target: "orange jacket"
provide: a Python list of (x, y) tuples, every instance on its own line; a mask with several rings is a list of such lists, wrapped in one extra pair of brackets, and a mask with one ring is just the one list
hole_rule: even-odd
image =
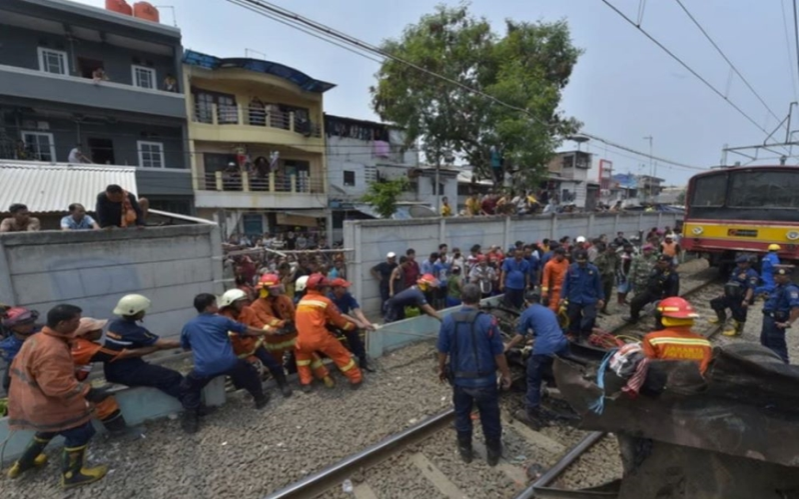
[[(106, 349), (101, 345), (81, 337), (77, 337), (72, 341), (71, 348), (71, 352), (76, 369), (76, 376), (78, 380), (82, 381), (86, 379), (91, 371), (93, 362), (112, 361), (121, 352)], [(96, 415), (101, 421), (116, 413), (120, 409), (114, 397), (109, 397), (104, 400), (95, 404)]]
[(9, 427), (13, 430), (23, 430), (28, 429), (43, 432), (56, 432), (80, 426), (92, 419), (93, 409), (84, 397), (90, 388), (89, 384), (79, 383), (75, 376), (75, 367), (69, 344), (70, 338), (45, 327), (40, 334), (34, 335), (24, 342), (23, 346), (11, 365), (11, 383), (9, 393)]
[[(229, 332), (229, 337), (236, 355), (241, 358), (246, 358), (254, 354), (257, 349), (262, 345), (265, 337), (248, 336), (244, 336), (233, 332)], [(253, 324), (257, 322), (255, 314), (249, 307), (243, 307), (242, 311), (237, 315), (231, 307), (226, 307), (220, 311), (220, 314), (233, 320), (256, 328)]]
[[(249, 326), (262, 329), (266, 326), (276, 327), (281, 328), (287, 323), (295, 320), (295, 307), (293, 302), (288, 296), (282, 295), (272, 297), (257, 299), (249, 308), (253, 315), (247, 317), (250, 322), (242, 321)], [(289, 334), (287, 335), (263, 336), (263, 343), (264, 347), (272, 351), (288, 349), (294, 346), (297, 334)]]
[(296, 316), (296, 321), (298, 333), (297, 347), (304, 345), (315, 344), (320, 340), (330, 337), (331, 333), (326, 327), (327, 323), (346, 331), (355, 330), (355, 325), (343, 316), (333, 302), (326, 296), (315, 290), (308, 290), (306, 295), (299, 301)]
[(647, 334), (642, 341), (642, 347), (645, 354), (648, 358), (666, 360), (678, 360), (683, 361), (692, 360), (700, 362), (700, 372), (704, 373), (712, 357), (712, 349), (711, 344), (707, 338), (691, 331), (689, 327), (673, 327)]
[(547, 262), (544, 268), (542, 282), (542, 293), (547, 293), (551, 291), (556, 291), (561, 289), (567, 271), (569, 267), (569, 262), (565, 259), (561, 262), (556, 261), (555, 257)]

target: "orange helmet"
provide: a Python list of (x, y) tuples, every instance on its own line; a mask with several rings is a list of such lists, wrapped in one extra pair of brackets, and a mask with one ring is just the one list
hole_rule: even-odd
[(319, 273), (315, 273), (308, 277), (308, 280), (306, 284), (306, 288), (312, 290), (318, 290), (324, 287), (330, 286), (330, 282), (323, 274)]
[(423, 274), (422, 276), (418, 278), (417, 283), (418, 284), (423, 284), (433, 286), (437, 286), (438, 284), (438, 280), (431, 274)]
[(664, 317), (679, 319), (692, 319), (698, 317), (699, 315), (691, 304), (686, 300), (680, 297), (671, 297), (660, 301), (657, 308), (658, 312)]
[(266, 289), (274, 287), (280, 285), (281, 281), (279, 276), (275, 274), (263, 274), (259, 280), (257, 288), (266, 288)]

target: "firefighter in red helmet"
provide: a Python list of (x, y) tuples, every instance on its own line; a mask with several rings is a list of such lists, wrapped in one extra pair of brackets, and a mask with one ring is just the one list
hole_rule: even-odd
[[(247, 325), (257, 328), (271, 327), (281, 329), (294, 322), (295, 318), (295, 306), (291, 298), (284, 294), (284, 288), (279, 276), (275, 274), (264, 274), (259, 280), (257, 287), (259, 296), (249, 307), (252, 312), (252, 318)], [(293, 352), (296, 339), (296, 333), (284, 334), (264, 337), (263, 347), (274, 356), (279, 363), (283, 363), (283, 356), (285, 352)], [(295, 369), (291, 359), (287, 367), (291, 372)]]
[(699, 362), (700, 373), (704, 373), (712, 357), (712, 349), (711, 344), (707, 338), (691, 331), (695, 319), (698, 315), (693, 306), (687, 301), (680, 297), (671, 297), (660, 301), (657, 306), (664, 329), (647, 334), (642, 341), (643, 350), (646, 356), (652, 359), (685, 361), (692, 360)]

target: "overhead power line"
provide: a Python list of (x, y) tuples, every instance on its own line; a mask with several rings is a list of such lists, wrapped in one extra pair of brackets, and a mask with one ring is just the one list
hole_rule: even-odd
[[(550, 126), (528, 110), (508, 103), (486, 93), (389, 53), (376, 46), (330, 27), (307, 18), (279, 6), (260, 0), (225, 0), (293, 28), (378, 63), (381, 63), (388, 59), (406, 65), (430, 76), (439, 79), (468, 92), (485, 98), (500, 106), (522, 113), (543, 125)], [(652, 155), (629, 147), (618, 144), (612, 141), (587, 132), (579, 132), (584, 136), (618, 149), (630, 152), (636, 155), (683, 168), (694, 170), (706, 170), (703, 168)], [(383, 60), (376, 59), (369, 54), (379, 55)], [(351, 47), (343, 47), (343, 43)]]
[[(797, 74), (794, 69), (799, 62), (793, 57), (792, 52), (789, 31), (787, 25), (788, 21), (785, 9), (785, 4), (784, 0), (780, 0), (780, 4), (786, 45), (787, 55), (789, 64), (786, 68), (789, 70), (792, 93), (795, 95), (797, 94), (796, 80)], [(795, 31), (797, 28), (796, 17), (795, 20)], [(796, 0), (791, 0), (794, 6)]]
[(718, 45), (711, 37), (708, 33), (687, 8), (681, 0), (675, 0), (685, 13), (717, 51), (735, 73), (744, 83), (747, 87), (757, 98), (773, 117), (780, 122), (782, 120), (770, 107), (739, 70)]
[(650, 40), (704, 84), (727, 103), (752, 124), (765, 134), (769, 135), (768, 131), (724, 94), (709, 82), (673, 52), (655, 38), (648, 32), (639, 26), (632, 20), (607, 0), (600, 0), (604, 3), (616, 13)]

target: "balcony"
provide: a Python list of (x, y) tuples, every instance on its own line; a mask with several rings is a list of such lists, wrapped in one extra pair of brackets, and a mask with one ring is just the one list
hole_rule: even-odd
[(322, 153), (320, 147), (324, 144), (322, 138), (322, 126), (296, 113), (264, 109), (256, 109), (240, 105), (226, 105), (195, 103), (192, 114), (191, 139), (199, 141), (215, 141), (241, 143), (267, 143), (302, 148), (309, 145), (311, 152)]
[(195, 194), (195, 204), (198, 208), (283, 209), (324, 208), (327, 204), (323, 179), (312, 178), (307, 175), (288, 175), (272, 172), (265, 177), (258, 176), (245, 172), (236, 173), (214, 172), (200, 177)]
[(75, 105), (176, 118), (185, 118), (185, 96), (181, 94), (149, 89), (107, 81), (96, 83), (90, 79), (4, 65), (0, 65), (0, 95)]

